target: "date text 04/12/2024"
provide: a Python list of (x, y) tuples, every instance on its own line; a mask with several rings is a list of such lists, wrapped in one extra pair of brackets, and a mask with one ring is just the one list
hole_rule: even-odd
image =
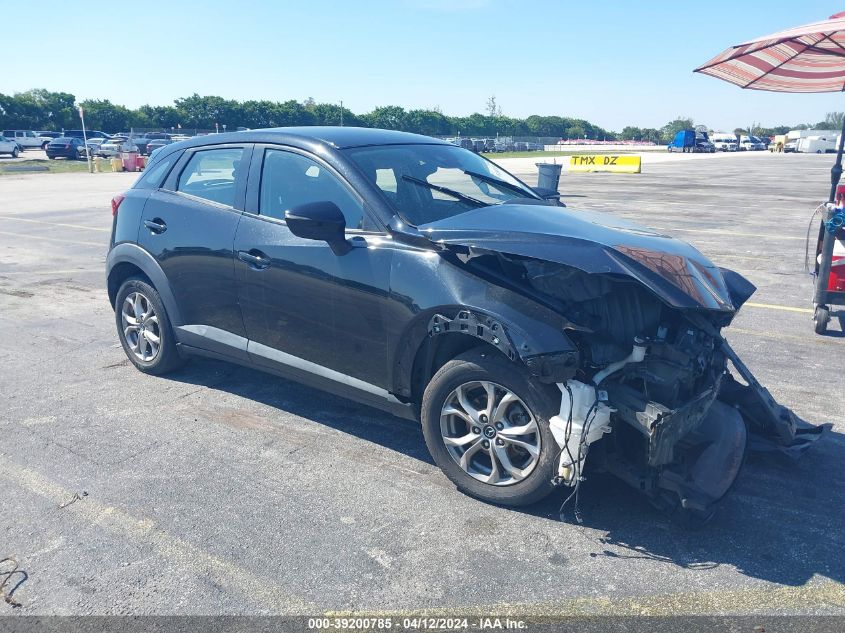
[(526, 630), (527, 624), (523, 620), (498, 617), (480, 617), (472, 618), (450, 617), (406, 617), (402, 618), (386, 617), (325, 617), (321, 618), (309, 618), (307, 624), (309, 630), (357, 630), (361, 629), (372, 630), (431, 630), (435, 631), (452, 630)]

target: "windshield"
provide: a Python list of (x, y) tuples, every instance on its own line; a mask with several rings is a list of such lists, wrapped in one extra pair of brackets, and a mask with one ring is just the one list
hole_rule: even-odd
[(408, 223), (417, 226), (456, 215), (474, 208), (500, 204), (518, 199), (539, 199), (532, 190), (495, 164), (466, 149), (451, 145), (438, 145), (412, 144), (350, 148), (343, 151), (352, 161), (383, 193), (395, 211)]

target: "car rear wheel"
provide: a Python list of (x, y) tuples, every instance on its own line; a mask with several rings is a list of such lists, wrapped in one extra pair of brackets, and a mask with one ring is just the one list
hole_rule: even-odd
[(495, 351), (472, 350), (444, 364), (426, 388), (421, 409), (421, 417), (425, 441), (434, 460), (448, 478), (462, 491), (485, 501), (503, 505), (520, 506), (537, 502), (552, 491), (556, 456), (560, 453), (547, 421), (559, 408), (548, 386), (533, 383), (525, 372)]
[(115, 304), (116, 323), (121, 344), (129, 360), (142, 372), (157, 375), (164, 374), (181, 366), (184, 362), (177, 351), (175, 339), (166, 311), (158, 293), (151, 285), (139, 278), (129, 278), (121, 286), (117, 294)]

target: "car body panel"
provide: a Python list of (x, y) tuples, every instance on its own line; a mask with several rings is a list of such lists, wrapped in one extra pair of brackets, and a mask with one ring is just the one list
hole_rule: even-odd
[(418, 227), (421, 233), (437, 243), (481, 248), (550, 261), (573, 266), (589, 273), (617, 274), (627, 276), (642, 282), (670, 305), (681, 308), (701, 308), (732, 312), (734, 308), (719, 269), (698, 251), (687, 243), (606, 213), (579, 211), (569, 208), (513, 204), (506, 204), (472, 210), (456, 216)]
[[(161, 188), (150, 191), (140, 222), (138, 244), (152, 255), (160, 264), (173, 290), (185, 325), (202, 325), (229, 332), (238, 336), (246, 336), (238, 303), (234, 275), (233, 237), (240, 218), (245, 180), (251, 149), (250, 145), (240, 145), (245, 151), (236, 185), (239, 189), (234, 208), (175, 191), (178, 174), (190, 159), (191, 153), (182, 156)], [(166, 226), (162, 233), (147, 226), (147, 222)]]

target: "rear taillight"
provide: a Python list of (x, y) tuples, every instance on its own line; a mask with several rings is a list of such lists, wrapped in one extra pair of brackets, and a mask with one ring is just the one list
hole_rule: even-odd
[(125, 198), (125, 196), (121, 194), (117, 194), (119, 195), (114, 196), (111, 201), (112, 215), (116, 217), (120, 205)]

